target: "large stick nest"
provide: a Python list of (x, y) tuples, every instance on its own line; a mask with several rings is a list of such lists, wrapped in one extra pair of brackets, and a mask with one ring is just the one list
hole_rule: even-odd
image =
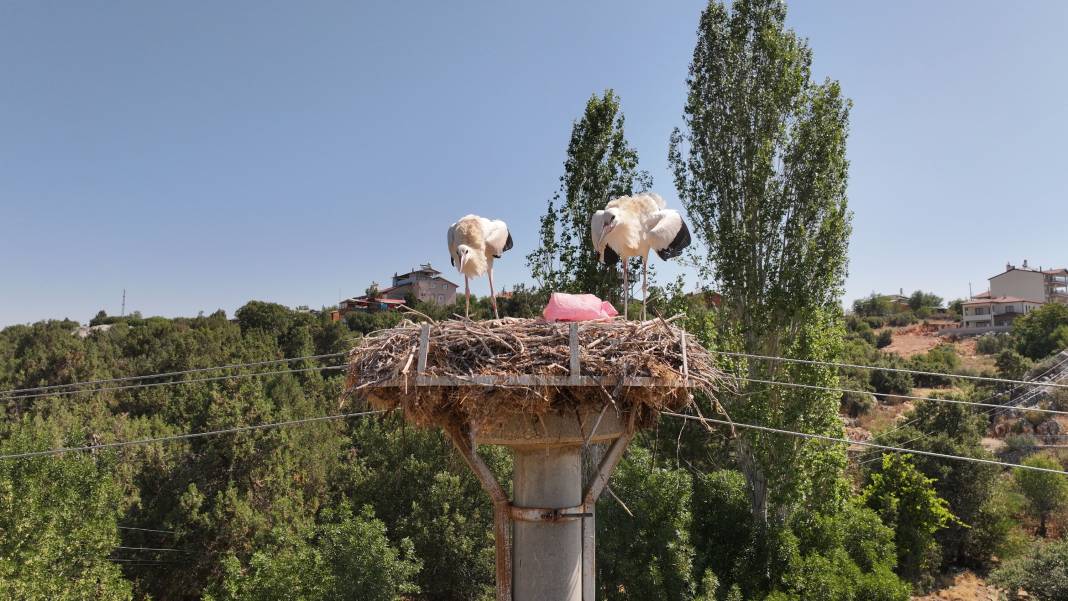
[[(707, 351), (668, 320), (583, 322), (578, 325), (581, 376), (607, 377), (607, 384), (576, 386), (559, 381), (570, 375), (569, 324), (530, 319), (507, 318), (488, 321), (452, 320), (431, 324), (425, 370), (418, 374), (421, 324), (409, 322), (365, 336), (349, 355), (348, 391), (366, 398), (375, 409), (403, 409), (408, 421), (428, 427), (470, 424), (510, 414), (543, 415), (548, 412), (601, 411), (607, 403), (639, 427), (651, 423), (662, 410), (678, 411), (693, 401), (693, 391), (704, 392), (714, 404), (716, 391), (730, 385)], [(514, 378), (521, 376), (555, 376), (555, 382), (502, 383), (497, 379), (492, 386), (472, 381), (474, 377)], [(448, 385), (430, 384), (418, 375), (458, 379)], [(686, 341), (686, 360), (684, 365), (682, 340)], [(641, 382), (622, 378), (647, 378)]]

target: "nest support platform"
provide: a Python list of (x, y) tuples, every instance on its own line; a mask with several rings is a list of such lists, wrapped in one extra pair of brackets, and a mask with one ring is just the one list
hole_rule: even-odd
[[(595, 589), (595, 504), (636, 431), (654, 422), (660, 409), (678, 409), (692, 402), (692, 388), (708, 391), (722, 379), (704, 349), (688, 341), (685, 332), (662, 321), (603, 324), (533, 324), (502, 321), (504, 326), (536, 331), (542, 346), (535, 361), (526, 356), (523, 340), (509, 341), (507, 333), (471, 321), (451, 326), (476, 333), (458, 344), (447, 326), (435, 336), (430, 324), (409, 324), (403, 333), (386, 331), (353, 351), (348, 385), (379, 409), (403, 408), (407, 420), (418, 425), (442, 427), (494, 503), (497, 601), (594, 601)], [(514, 453), (513, 500), (476, 451), (478, 443), (508, 446)], [(583, 452), (592, 444), (608, 444), (595, 472), (583, 481)], [(507, 373), (517, 363), (541, 366), (538, 373)], [(644, 351), (625, 347), (636, 338), (646, 341)], [(697, 375), (690, 372), (695, 351), (699, 354)], [(467, 366), (465, 374), (455, 367), (460, 363)], [(435, 340), (444, 343), (435, 355)], [(587, 358), (595, 369), (583, 369)], [(596, 357), (592, 351), (607, 341)], [(651, 329), (660, 330), (650, 343)], [(475, 359), (462, 357), (469, 351)]]

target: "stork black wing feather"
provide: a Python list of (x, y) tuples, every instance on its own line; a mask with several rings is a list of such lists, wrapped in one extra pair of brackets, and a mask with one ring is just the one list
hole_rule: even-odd
[(663, 260), (667, 260), (681, 255), (684, 249), (691, 244), (691, 237), (687, 226), (684, 221), (680, 221), (681, 227), (673, 240), (666, 248), (656, 251), (657, 255)]
[(620, 257), (610, 246), (606, 246), (604, 253), (604, 264), (610, 266), (614, 266), (620, 262)]

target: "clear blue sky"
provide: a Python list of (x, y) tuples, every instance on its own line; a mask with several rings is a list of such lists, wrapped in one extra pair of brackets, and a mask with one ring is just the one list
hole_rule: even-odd
[[(604, 2), (455, 3), (369, 2), (5, 2), (0, 5), (0, 325), (68, 316), (86, 322), (100, 307), (117, 314), (125, 287), (129, 309), (160, 315), (190, 315), (222, 308), (230, 312), (251, 298), (322, 307), (425, 260), (446, 268), (445, 227), (469, 211), (508, 220), (517, 248), (497, 264), (500, 284), (528, 281), (523, 256), (533, 247), (538, 217), (557, 184), (570, 127), (590, 94), (612, 86), (622, 97), (629, 137), (668, 203), (678, 205), (666, 162), (668, 134), (680, 121), (685, 77), (702, 2)], [(852, 115), (850, 201), (855, 217), (846, 300), (871, 292), (924, 288), (951, 298), (978, 290), (1008, 261), (1068, 265), (1068, 3), (1051, 0), (1025, 3), (810, 1), (790, 3), (789, 25), (812, 42), (816, 76), (837, 78), (855, 103)]]

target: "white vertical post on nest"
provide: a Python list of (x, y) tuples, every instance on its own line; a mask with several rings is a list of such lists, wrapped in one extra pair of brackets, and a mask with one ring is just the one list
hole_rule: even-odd
[(578, 322), (573, 322), (569, 324), (569, 339), (570, 361), (569, 369), (570, 371), (570, 378), (573, 383), (577, 384), (581, 375), (580, 353), (578, 341)]

